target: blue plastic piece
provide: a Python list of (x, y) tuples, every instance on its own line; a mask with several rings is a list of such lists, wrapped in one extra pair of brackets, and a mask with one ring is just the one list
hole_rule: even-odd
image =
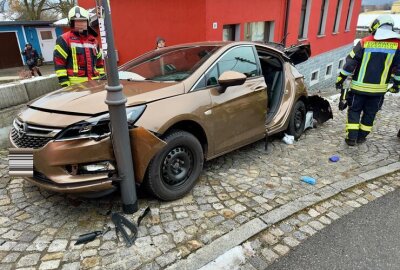
[(336, 162), (340, 160), (339, 156), (335, 155), (332, 156), (328, 159), (332, 162)]
[(316, 179), (313, 178), (308, 176), (302, 176), (301, 178), (301, 182), (302, 181), (309, 184), (314, 185), (316, 184)]

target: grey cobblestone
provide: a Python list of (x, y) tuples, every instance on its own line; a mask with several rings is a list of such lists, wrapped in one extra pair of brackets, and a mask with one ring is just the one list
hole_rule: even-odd
[[(250, 257), (246, 257), (246, 262), (240, 267), (246, 270), (248, 266), (253, 267), (253, 261), (257, 258), (258, 265), (263, 265), (262, 269), (266, 269), (269, 264), (290, 252), (290, 250), (300, 244), (308, 238), (307, 234), (312, 235), (330, 224), (340, 217), (332, 211), (344, 208), (343, 215), (348, 212), (349, 205), (355, 207), (361, 207), (361, 204), (354, 204), (361, 199), (365, 203), (370, 202), (363, 197), (368, 193), (371, 202), (377, 198), (378, 194), (372, 195), (375, 191), (380, 190), (380, 197), (400, 187), (400, 183), (394, 184), (393, 179), (400, 176), (400, 171), (393, 175), (381, 177), (379, 181), (374, 181), (374, 184), (369, 183), (365, 184), (361, 184), (349, 191), (344, 192), (323, 202), (317, 204), (297, 215), (294, 217), (306, 217), (310, 216), (313, 218), (303, 218), (304, 222), (291, 217), (282, 221), (274, 227), (270, 227), (252, 238), (255, 243), (259, 238), (262, 244), (261, 246), (254, 246), (255, 256)], [(279, 228), (290, 223), (295, 224), (295, 231), (284, 231), (283, 235), (279, 234), (277, 238), (273, 233)], [(352, 195), (348, 197), (349, 192), (356, 195), (356, 198)], [(324, 211), (324, 215), (316, 214)], [(299, 227), (300, 223), (303, 225)]]

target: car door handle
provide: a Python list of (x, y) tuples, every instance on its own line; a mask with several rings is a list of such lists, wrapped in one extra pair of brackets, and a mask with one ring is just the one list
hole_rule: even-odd
[(258, 86), (254, 89), (255, 93), (257, 91), (261, 91), (266, 90), (267, 87), (265, 86)]

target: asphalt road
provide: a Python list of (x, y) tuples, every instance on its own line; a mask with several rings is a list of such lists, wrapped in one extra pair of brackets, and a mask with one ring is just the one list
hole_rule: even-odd
[(358, 209), (336, 221), (297, 247), (286, 256), (272, 264), (267, 270), (280, 269), (280, 270), (299, 269), (315, 270), (327, 269), (331, 270), (336, 269), (381, 269), (400, 269), (400, 190), (397, 190)]

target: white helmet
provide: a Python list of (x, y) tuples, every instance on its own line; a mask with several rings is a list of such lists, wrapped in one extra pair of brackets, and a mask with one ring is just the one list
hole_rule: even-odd
[(376, 30), (382, 26), (387, 25), (392, 27), (392, 31), (394, 27), (394, 22), (393, 17), (387, 14), (383, 14), (383, 15), (378, 16), (371, 24), (369, 28), (369, 32), (373, 34), (375, 34)]

